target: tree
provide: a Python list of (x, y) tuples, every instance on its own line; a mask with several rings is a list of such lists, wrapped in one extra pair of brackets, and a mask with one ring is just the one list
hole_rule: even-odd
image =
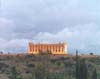
[(11, 70), (11, 79), (22, 79), (18, 72), (17, 71), (15, 67), (12, 67)]
[(80, 74), (78, 73), (80, 73), (79, 70), (79, 59), (78, 54), (78, 50), (76, 50), (76, 79), (79, 79)]
[(96, 68), (95, 68), (92, 75), (92, 79), (97, 79), (97, 72)]
[(76, 79), (87, 79), (88, 77), (87, 78), (88, 72), (85, 60), (84, 59), (80, 60), (78, 54), (78, 49), (76, 52)]
[(91, 52), (90, 55), (94, 55), (95, 54)]
[(83, 58), (80, 62), (80, 70), (79, 68), (80, 72), (79, 73), (81, 74), (79, 75), (80, 77), (80, 79), (88, 79), (88, 72), (85, 60)]
[(36, 71), (34, 73), (35, 79), (46, 79), (46, 76), (47, 72), (45, 66), (42, 64), (38, 64), (34, 71)]

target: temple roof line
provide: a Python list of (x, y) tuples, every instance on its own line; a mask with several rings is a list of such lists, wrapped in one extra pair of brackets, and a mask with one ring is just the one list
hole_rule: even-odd
[(38, 45), (61, 45), (68, 44), (66, 42), (60, 43), (62, 42), (56, 43), (37, 43), (29, 42), (29, 44)]

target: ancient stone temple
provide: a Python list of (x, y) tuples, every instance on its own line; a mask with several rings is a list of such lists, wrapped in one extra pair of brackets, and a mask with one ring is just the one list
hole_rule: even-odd
[(44, 43), (39, 43), (35, 44), (31, 42), (29, 43), (28, 52), (30, 54), (38, 54), (42, 52), (43, 53), (47, 53), (48, 51), (52, 53), (50, 54), (54, 54), (61, 55), (59, 54), (64, 55), (65, 54), (66, 56), (67, 52), (67, 43), (63, 42), (65, 43), (61, 43), (51, 44), (46, 43), (42, 44)]

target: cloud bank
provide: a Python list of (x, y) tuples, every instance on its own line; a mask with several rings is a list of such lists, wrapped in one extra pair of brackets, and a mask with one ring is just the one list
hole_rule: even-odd
[(99, 28), (100, 22), (99, 24), (100, 16), (100, 9), (97, 7), (100, 7), (100, 1), (88, 0), (64, 0), (37, 0), (39, 1), (33, 0), (28, 0), (30, 1), (24, 0), (1, 0), (0, 17), (0, 44), (3, 46), (0, 46), (0, 50), (6, 51), (21, 52), (27, 52), (27, 46), (29, 41), (38, 42), (59, 42), (66, 41), (68, 44), (68, 51), (72, 53), (75, 52), (76, 49), (78, 49), (83, 53), (95, 52), (95, 53), (99, 54), (100, 41), (99, 43), (100, 37), (99, 38), (100, 32), (100, 26)]

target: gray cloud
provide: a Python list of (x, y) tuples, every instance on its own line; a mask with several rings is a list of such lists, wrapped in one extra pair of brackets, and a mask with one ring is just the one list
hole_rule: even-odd
[[(100, 41), (99, 43), (100, 38), (98, 38), (100, 34), (99, 30), (97, 29), (100, 29), (99, 26), (95, 25), (97, 24), (91, 23), (90, 24), (78, 25), (71, 28), (66, 27), (62, 30), (54, 34), (47, 32), (42, 32), (41, 34), (41, 32), (36, 35), (36, 37), (34, 37), (34, 39), (39, 41), (42, 42), (46, 42), (44, 41), (49, 42), (58, 42), (67, 41), (69, 50), (69, 52), (73, 52), (77, 49), (82, 50), (81, 52), (83, 53), (86, 52), (84, 53), (88, 52), (86, 53), (91, 52), (95, 52), (95, 51), (99, 53), (98, 46), (100, 46)], [(93, 49), (90, 49), (91, 48)]]
[(25, 48), (29, 46), (27, 45), (30, 40), (26, 39), (16, 39), (8, 40), (0, 38), (0, 45), (3, 45), (1, 46), (0, 46), (0, 50), (6, 53), (9, 52), (13, 53), (11, 52), (16, 53), (22, 53), (22, 52), (26, 53), (28, 49), (29, 48)]
[[(28, 0), (30, 1), (24, 0), (2, 0), (2, 5), (0, 10), (1, 12), (0, 18), (1, 17), (0, 21), (0, 25), (3, 26), (1, 31), (0, 34), (1, 39), (8, 41), (15, 40), (16, 42), (16, 39), (20, 40), (24, 39), (25, 40), (44, 41), (51, 42), (58, 41), (67, 41), (69, 45), (69, 51), (72, 52), (76, 49), (78, 48), (81, 49), (82, 52), (89, 52), (93, 51), (94, 52), (98, 52), (99, 50), (97, 49), (99, 46), (100, 45), (98, 40), (96, 39), (99, 39), (99, 33), (100, 27), (99, 29), (100, 22), (99, 24), (100, 16), (100, 9), (98, 8), (100, 3), (100, 1), (88, 0), (65, 0), (37, 0), (39, 1), (33, 0)], [(21, 46), (24, 48), (25, 48), (26, 44), (25, 46)], [(10, 49), (12, 45), (11, 44), (9, 50)], [(88, 51), (84, 51), (84, 49), (86, 50)], [(2, 50), (4, 48), (3, 46)], [(23, 42), (25, 41), (20, 41)], [(19, 42), (18, 44), (20, 45)], [(95, 47), (97, 48), (94, 48)]]

